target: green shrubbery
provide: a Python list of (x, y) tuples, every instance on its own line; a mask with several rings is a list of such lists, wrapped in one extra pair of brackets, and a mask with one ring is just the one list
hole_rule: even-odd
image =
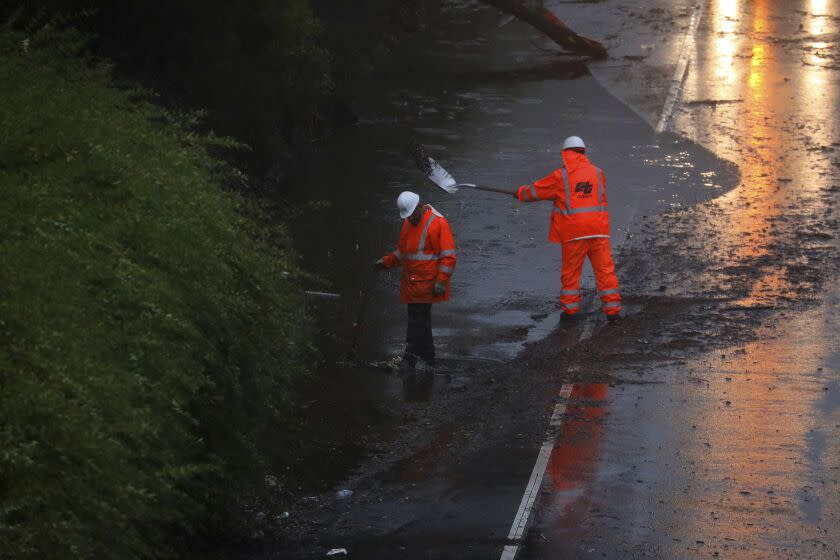
[(261, 489), (265, 475), (283, 464), (293, 384), (304, 372), (307, 324), (297, 289), (281, 278), (292, 265), (282, 232), (257, 225), (251, 205), (222, 186), (234, 173), (208, 155), (208, 146), (227, 142), (194, 134), (186, 125), (147, 101), (145, 93), (115, 89), (103, 64), (76, 55), (72, 36), (35, 36), (1, 31), (0, 42), (0, 255), (0, 556), (15, 558), (145, 558), (168, 554), (172, 534), (228, 526), (228, 512)]

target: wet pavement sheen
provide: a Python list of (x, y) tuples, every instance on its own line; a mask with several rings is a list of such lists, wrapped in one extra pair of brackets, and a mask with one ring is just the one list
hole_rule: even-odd
[[(566, 135), (583, 135), (592, 161), (606, 172), (614, 248), (625, 242), (631, 225), (643, 215), (708, 199), (737, 185), (737, 170), (698, 145), (671, 135), (655, 135), (641, 117), (606, 91), (583, 66), (558, 63), (555, 55), (532, 44), (532, 30), (516, 21), (499, 28), (494, 10), (462, 7), (447, 13), (447, 25), (404, 46), (362, 103), (360, 124), (324, 143), (295, 180), (307, 206), (292, 226), (305, 267), (328, 282), (326, 289), (341, 293), (343, 300), (319, 305), (325, 329), (344, 341), (362, 288), (372, 291), (362, 348), (367, 356), (393, 355), (403, 348), (405, 314), (398, 301), (399, 272), (370, 273), (368, 265), (395, 247), (401, 225), (394, 203), (401, 190), (414, 190), (449, 219), (458, 247), (458, 265), (452, 281), (452, 301), (434, 308), (433, 321), (438, 347), (443, 355), (509, 359), (518, 353), (532, 330), (543, 335), (556, 325), (559, 294), (560, 247), (547, 242), (551, 203), (522, 204), (498, 194), (462, 190), (453, 196), (435, 187), (415, 168), (412, 146), (419, 142), (459, 180), (515, 189), (545, 176), (561, 165), (560, 148)], [(589, 292), (595, 287), (589, 270), (582, 283)]]
[(521, 558), (635, 557), (676, 558), (711, 556), (746, 558), (834, 558), (840, 549), (840, 468), (840, 346), (825, 333), (837, 333), (840, 292), (835, 288), (821, 307), (786, 324), (783, 329), (767, 329), (767, 338), (714, 356), (704, 356), (682, 366), (661, 371), (662, 384), (607, 387), (596, 384), (575, 385), (577, 395), (589, 393), (592, 399), (570, 406), (563, 438), (554, 452), (543, 484), (544, 496)]
[[(515, 21), (500, 27), (496, 11), (467, 2), (454, 2), (445, 16), (446, 25), (419, 36), (400, 48), (391, 63), (370, 84), (358, 107), (360, 123), (315, 146), (313, 154), (292, 179), (300, 196), (290, 226), (305, 269), (314, 276), (311, 289), (339, 293), (339, 299), (312, 299), (309, 304), (319, 332), (315, 342), (323, 359), (309, 392), (311, 422), (318, 424), (312, 439), (327, 449), (344, 444), (329, 440), (347, 438), (351, 450), (330, 461), (315, 458), (316, 472), (337, 473), (357, 465), (362, 453), (356, 441), (373, 427), (387, 434), (399, 428), (401, 403), (423, 403), (470, 384), (475, 370), (513, 359), (528, 344), (545, 338), (558, 327), (560, 248), (547, 242), (551, 203), (523, 204), (504, 196), (465, 189), (452, 196), (437, 188), (414, 167), (413, 146), (419, 142), (457, 178), (511, 188), (541, 178), (560, 165), (559, 150), (566, 135), (584, 134), (592, 160), (606, 172), (614, 254), (631, 238), (630, 228), (646, 215), (706, 200), (737, 185), (737, 169), (698, 145), (673, 135), (655, 135), (641, 117), (614, 97), (583, 67), (536, 45), (532, 29)], [(372, 262), (395, 247), (400, 226), (394, 199), (404, 189), (413, 189), (448, 218), (456, 240), (459, 261), (452, 282), (452, 301), (433, 308), (433, 326), (438, 356), (445, 363), (444, 374), (414, 378), (365, 367), (366, 360), (384, 360), (403, 351), (405, 332), (405, 309), (398, 301), (399, 271), (373, 272)], [(344, 362), (362, 299), (369, 301), (361, 318), (360, 361), (349, 369)], [(591, 297), (595, 285), (587, 262), (582, 283), (585, 298)]]
[[(307, 264), (345, 298), (320, 314), (338, 349), (342, 348), (341, 324), (350, 324), (360, 287), (374, 293), (362, 350), (366, 356), (380, 356), (400, 349), (404, 317), (397, 300), (397, 275), (373, 276), (363, 268), (394, 243), (399, 226), (392, 204), (398, 191), (413, 186), (450, 219), (460, 250), (451, 303), (435, 309), (433, 321), (447, 371), (406, 375), (361, 369), (338, 372), (322, 395), (330, 414), (357, 414), (371, 403), (398, 403), (406, 423), (424, 421), (431, 430), (396, 461), (373, 459), (345, 482), (356, 490), (353, 500), (322, 506), (304, 539), (259, 557), (321, 557), (332, 546), (346, 546), (356, 558), (498, 558), (539, 449), (539, 442), (560, 384), (575, 381), (559, 439), (552, 452), (520, 558), (837, 558), (840, 554), (840, 317), (840, 287), (837, 283), (838, 109), (839, 0), (708, 0), (672, 129), (715, 152), (671, 134), (654, 135), (649, 126), (664, 98), (692, 2), (610, 0), (578, 5), (569, 24), (594, 36), (609, 35), (613, 56), (589, 73), (547, 63), (529, 32), (514, 22), (499, 27), (491, 12), (466, 10), (449, 30), (410, 50), (392, 69), (396, 87), (371, 93), (365, 117), (356, 129), (323, 148), (301, 179), (314, 208), (294, 225)], [(593, 160), (607, 171), (614, 245), (626, 246), (627, 321), (610, 331), (599, 321), (579, 343), (583, 326), (558, 325), (554, 304), (559, 286), (559, 251), (546, 243), (548, 208), (472, 192), (449, 196), (423, 183), (403, 148), (418, 140), (458, 178), (512, 187), (551, 171), (562, 137), (585, 129)], [(446, 419), (437, 425), (422, 411), (442, 412)], [(615, 99), (608, 89), (634, 104), (632, 110)], [(567, 2), (546, 2), (566, 14)], [(674, 210), (659, 221), (647, 218), (668, 209)], [(740, 170), (739, 174), (716, 156), (735, 162)], [(473, 389), (487, 402), (470, 401)]]
[[(543, 484), (544, 496), (521, 558), (688, 558), (711, 557), (756, 558), (836, 558), (840, 553), (840, 374), (840, 289), (835, 272), (824, 293), (818, 283), (798, 312), (769, 315), (753, 341), (728, 346), (683, 362), (658, 364), (654, 384), (618, 386), (573, 416)], [(744, 297), (732, 303), (742, 309), (768, 309), (802, 298), (801, 277), (790, 275), (789, 259), (798, 258), (800, 268), (828, 265), (816, 259), (837, 245), (836, 206), (826, 194), (838, 180), (833, 152), (838, 145), (838, 29), (840, 4), (832, 1), (713, 0), (707, 4), (675, 128), (740, 165), (742, 185), (713, 202), (709, 227), (716, 228), (716, 248), (731, 267), (744, 262), (766, 263), (744, 278), (754, 278)], [(780, 236), (794, 227), (802, 254), (792, 258)], [(820, 229), (835, 216), (834, 236)], [(576, 386), (577, 390), (596, 390), (590, 385)]]

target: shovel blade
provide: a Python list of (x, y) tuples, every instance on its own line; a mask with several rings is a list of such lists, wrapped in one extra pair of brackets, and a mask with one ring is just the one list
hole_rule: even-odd
[(434, 184), (448, 193), (453, 194), (458, 191), (457, 182), (437, 161), (430, 157), (426, 151), (422, 146), (418, 145), (415, 149), (415, 153), (416, 161), (418, 166)]
[(449, 193), (456, 193), (458, 189), (457, 183), (453, 177), (437, 162), (433, 158), (429, 157), (429, 164), (431, 171), (428, 175), (429, 179), (439, 187)]

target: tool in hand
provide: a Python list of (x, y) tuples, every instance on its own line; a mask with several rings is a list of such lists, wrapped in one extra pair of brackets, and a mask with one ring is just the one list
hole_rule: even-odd
[(460, 188), (469, 188), (478, 190), (503, 194), (510, 196), (515, 196), (515, 192), (505, 189), (469, 183), (458, 183), (451, 174), (444, 169), (437, 161), (430, 157), (423, 146), (417, 145), (415, 149), (415, 156), (416, 162), (421, 171), (436, 185), (448, 193), (453, 194), (457, 193)]

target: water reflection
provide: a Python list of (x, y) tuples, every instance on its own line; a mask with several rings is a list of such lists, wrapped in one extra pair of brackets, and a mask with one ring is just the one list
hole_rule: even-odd
[[(776, 78), (768, 64), (769, 52), (768, 33), (773, 31), (768, 14), (768, 0), (757, 0), (747, 6), (725, 0), (717, 0), (717, 6), (712, 12), (714, 33), (709, 49), (715, 75), (721, 74), (725, 65), (733, 65), (730, 58), (719, 62), (715, 57), (719, 51), (748, 49), (750, 58), (745, 81), (733, 73), (719, 85), (713, 81), (705, 96), (714, 99), (732, 98), (743, 100), (743, 107), (733, 107), (729, 115), (742, 133), (721, 136), (731, 153), (736, 154), (742, 173), (742, 186), (722, 199), (723, 204), (743, 204), (745, 198), (749, 201), (736, 222), (731, 224), (731, 237), (746, 240), (779, 212), (777, 205), (770, 201), (760, 204), (753, 202), (770, 192), (777, 178), (772, 161), (780, 151), (782, 142), (777, 128), (769, 124), (778, 117), (778, 104), (788, 102), (779, 95), (771, 95), (768, 82)], [(737, 258), (758, 257), (767, 253), (767, 247), (762, 242), (733, 242)], [(744, 138), (749, 139), (746, 150), (742, 150)]]
[(736, 34), (738, 24), (739, 2), (733, 1), (717, 0), (717, 5), (713, 12), (714, 16), (714, 39), (711, 43), (712, 55), (716, 63), (713, 70), (715, 80), (719, 83), (717, 89), (722, 98), (731, 98), (740, 80), (738, 75), (733, 72), (735, 57), (738, 51), (738, 38)]
[(606, 401), (609, 389), (607, 383), (574, 384), (563, 422), (562, 435), (551, 454), (547, 469), (547, 483), (553, 491), (545, 506), (546, 525), (552, 527), (552, 532), (579, 528), (588, 513), (592, 490), (591, 485), (596, 472), (604, 426), (603, 421), (606, 411)]
[[(726, 357), (725, 366), (730, 375), (713, 377), (709, 391), (716, 396), (718, 402), (706, 403), (712, 409), (697, 426), (695, 445), (683, 451), (687, 464), (705, 465), (703, 479), (708, 487), (717, 488), (709, 497), (708, 508), (713, 510), (726, 528), (726, 536), (739, 542), (754, 544), (768, 525), (783, 531), (791, 519), (796, 519), (797, 528), (803, 522), (818, 524), (822, 515), (819, 494), (802, 485), (825, 475), (818, 474), (822, 460), (821, 434), (815, 431), (814, 405), (821, 392), (818, 379), (808, 374), (820, 366), (825, 348), (809, 342), (823, 339), (822, 323), (807, 316), (790, 326), (790, 334), (749, 344), (735, 355)], [(682, 528), (684, 535), (700, 534), (707, 528), (703, 523)], [(755, 557), (765, 557), (767, 550), (754, 549)]]
[(822, 22), (815, 22), (815, 16), (819, 18), (830, 18), (831, 16), (828, 11), (828, 0), (810, 0), (808, 3), (809, 12), (811, 17), (808, 25), (810, 33), (823, 33), (823, 27), (818, 23)]
[[(698, 41), (697, 60), (686, 84), (686, 98), (690, 100), (729, 100), (738, 102), (717, 106), (709, 113), (678, 117), (678, 126), (696, 138), (708, 138), (714, 151), (736, 162), (742, 172), (742, 185), (718, 200), (718, 207), (737, 207), (737, 219), (728, 224), (717, 250), (725, 250), (736, 259), (764, 266), (756, 277), (749, 302), (771, 293), (783, 293), (790, 289), (784, 276), (770, 264), (761, 265), (773, 256), (767, 233), (776, 225), (792, 218), (791, 210), (798, 211), (797, 198), (817, 191), (822, 185), (820, 172), (807, 157), (789, 157), (793, 148), (801, 147), (802, 141), (828, 147), (833, 140), (833, 127), (837, 84), (822, 68), (808, 64), (825, 65), (831, 50), (837, 46), (823, 42), (826, 33), (837, 31), (837, 19), (828, 16), (830, 0), (803, 0), (796, 6), (771, 0), (738, 1), (714, 0), (707, 15), (710, 32), (706, 41)], [(797, 122), (805, 119), (811, 121), (807, 129)], [(740, 63), (739, 58), (749, 59), (747, 64)]]
[[(739, 262), (761, 266), (746, 304), (760, 303), (766, 295), (796, 297), (779, 262), (796, 256), (776, 254), (769, 233), (776, 225), (802, 221), (809, 197), (817, 197), (826, 182), (823, 176), (831, 162), (821, 152), (836, 142), (837, 80), (824, 66), (837, 63), (831, 57), (837, 46), (838, 19), (830, 15), (837, 7), (837, 1), (819, 0), (737, 2), (714, 0), (708, 16), (711, 30), (707, 42), (698, 41), (697, 63), (685, 88), (688, 99), (738, 99), (742, 102), (715, 109), (714, 114), (688, 117), (678, 123), (694, 137), (711, 139), (714, 150), (736, 161), (742, 172), (742, 186), (717, 200), (718, 207), (733, 206), (736, 217), (718, 237)], [(762, 515), (755, 512), (785, 513), (794, 503), (805, 521), (813, 523), (820, 518), (820, 506), (790, 481), (807, 479), (810, 465), (790, 460), (804, 441), (819, 452), (820, 438), (807, 436), (813, 422), (809, 414), (815, 390), (807, 376), (783, 383), (786, 374), (818, 365), (822, 349), (802, 341), (822, 339), (825, 333), (808, 332), (817, 322), (802, 321), (791, 329), (801, 335), (754, 343), (726, 362), (732, 376), (711, 385), (721, 399), (719, 408), (704, 417), (707, 421), (697, 429), (697, 440), (703, 444), (687, 452), (688, 464), (709, 464), (702, 478), (709, 486), (720, 485), (726, 495), (718, 502), (700, 505), (727, 518), (728, 537), (747, 544), (757, 536)], [(699, 535), (705, 526), (685, 527), (685, 535)], [(746, 64), (736, 64), (738, 56), (750, 59)], [(709, 461), (712, 452), (718, 461)]]

